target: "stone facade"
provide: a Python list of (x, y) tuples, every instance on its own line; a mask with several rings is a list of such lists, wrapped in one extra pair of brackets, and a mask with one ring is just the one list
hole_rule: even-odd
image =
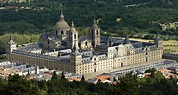
[(77, 31), (74, 26), (73, 21), (70, 28), (68, 24), (64, 19), (62, 12), (59, 20), (56, 24), (54, 28), (54, 32), (50, 34), (42, 34), (40, 38), (40, 42), (37, 44), (32, 44), (22, 47), (16, 47), (16, 45), (11, 38), (9, 42), (7, 43), (6, 48), (6, 55), (8, 60), (12, 62), (18, 62), (26, 64), (37, 65), (51, 69), (57, 69), (63, 71), (74, 73), (81, 74), (96, 72), (102, 70), (113, 69), (111, 68), (121, 67), (133, 64), (140, 63), (156, 59), (162, 58), (163, 50), (162, 46), (162, 42), (158, 33), (153, 43), (149, 43), (134, 41), (129, 40), (129, 36), (127, 35), (124, 40), (119, 38), (113, 37), (108, 37), (100, 36), (100, 30), (94, 18), (93, 23), (91, 27), (88, 35), (79, 37)]

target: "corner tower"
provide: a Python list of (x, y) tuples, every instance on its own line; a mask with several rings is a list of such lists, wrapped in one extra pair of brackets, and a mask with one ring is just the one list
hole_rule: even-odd
[(78, 49), (78, 33), (75, 28), (73, 22), (73, 20), (71, 26), (71, 27), (69, 31), (68, 43), (68, 47), (72, 49), (73, 49), (75, 44), (76, 47), (74, 48)]
[(75, 43), (74, 45), (74, 49), (73, 47), (71, 54), (70, 55), (70, 63), (76, 66), (77, 65), (82, 64), (82, 56), (79, 52), (78, 50), (77, 43)]
[(61, 11), (60, 19), (56, 24), (54, 28), (55, 32), (55, 36), (56, 35), (60, 36), (63, 41), (66, 37), (67, 39), (68, 32), (70, 28), (68, 24), (64, 19), (64, 16), (62, 12)]
[(95, 19), (94, 18), (93, 25), (91, 27), (89, 33), (90, 38), (91, 36), (92, 42), (93, 47), (96, 47), (96, 45), (100, 45), (100, 29), (97, 24)]
[(163, 41), (160, 37), (158, 32), (154, 40), (154, 44), (159, 48), (163, 48)]
[(6, 44), (6, 53), (9, 54), (14, 50), (18, 48), (17, 47), (16, 45), (17, 45), (12, 39), (12, 37), (10, 37), (10, 41)]

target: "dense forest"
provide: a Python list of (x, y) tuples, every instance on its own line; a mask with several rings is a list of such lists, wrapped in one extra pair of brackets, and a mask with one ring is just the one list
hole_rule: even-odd
[(150, 77), (146, 78), (138, 78), (134, 75), (128, 74), (126, 76), (118, 78), (117, 84), (113, 84), (103, 83), (99, 81), (95, 84), (86, 82), (84, 76), (79, 83), (78, 81), (68, 82), (66, 78), (65, 80), (63, 73), (62, 75), (57, 75), (54, 73), (51, 80), (47, 81), (27, 80), (26, 81), (26, 77), (17, 75), (11, 76), (9, 76), (8, 80), (4, 79), (0, 79), (0, 91), (1, 95), (177, 95), (178, 92), (177, 79), (176, 79), (172, 77), (169, 79), (165, 79), (162, 74), (162, 73), (159, 72), (155, 73), (152, 72)]
[[(0, 10), (0, 34), (9, 33), (22, 33), (20, 34), (27, 33), (25, 34), (37, 33), (52, 32), (55, 24), (59, 19), (60, 11), (63, 11), (65, 16), (66, 21), (70, 24), (72, 20), (73, 20), (76, 27), (80, 28), (81, 32), (86, 31), (82, 29), (88, 28), (91, 26), (93, 18), (97, 19), (98, 23), (102, 30), (102, 33), (107, 31), (108, 35), (113, 34), (117, 36), (124, 36), (127, 31), (131, 37), (135, 34), (139, 34), (141, 35), (147, 33), (151, 33), (156, 34), (154, 33), (158, 32), (163, 35), (178, 35), (177, 29), (170, 29), (162, 31), (160, 24), (170, 23), (178, 21), (178, 5), (176, 0), (53, 0), (47, 1), (39, 0), (33, 2), (21, 3), (1, 4), (1, 6), (17, 6), (20, 8), (16, 9), (4, 10)], [(30, 7), (30, 9), (22, 9), (22, 7)]]

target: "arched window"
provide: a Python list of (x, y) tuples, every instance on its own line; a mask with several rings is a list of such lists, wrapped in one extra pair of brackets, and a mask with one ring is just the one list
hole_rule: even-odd
[(97, 31), (97, 35), (99, 35), (98, 29)]
[(92, 29), (92, 35), (94, 35), (94, 31)]
[(48, 45), (50, 43), (48, 39)]
[(76, 39), (76, 34), (74, 34), (74, 39)]
[(87, 46), (87, 40), (85, 43), (85, 46)]
[(62, 34), (65, 32), (61, 31), (61, 35)]

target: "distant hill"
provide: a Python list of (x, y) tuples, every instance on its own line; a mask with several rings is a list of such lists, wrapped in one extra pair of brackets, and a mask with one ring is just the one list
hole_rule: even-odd
[[(170, 23), (178, 21), (178, 5), (176, 0), (47, 0), (34, 0), (33, 2), (21, 3), (16, 2), (10, 3), (1, 4), (0, 13), (0, 34), (2, 35), (5, 33), (35, 33), (52, 32), (55, 24), (59, 19), (60, 11), (63, 11), (65, 16), (66, 21), (69, 23), (73, 20), (76, 27), (80, 28), (81, 33), (84, 28), (90, 27), (92, 18), (99, 19), (98, 23), (102, 30), (103, 35), (106, 31), (108, 36), (110, 33), (114, 33), (118, 36), (124, 36), (128, 32), (131, 36), (137, 33), (154, 33), (158, 32), (163, 35), (178, 35), (177, 30), (168, 29), (163, 31), (159, 23)], [(2, 9), (6, 6), (17, 6), (17, 9)], [(118, 20), (119, 17), (119, 22)]]

